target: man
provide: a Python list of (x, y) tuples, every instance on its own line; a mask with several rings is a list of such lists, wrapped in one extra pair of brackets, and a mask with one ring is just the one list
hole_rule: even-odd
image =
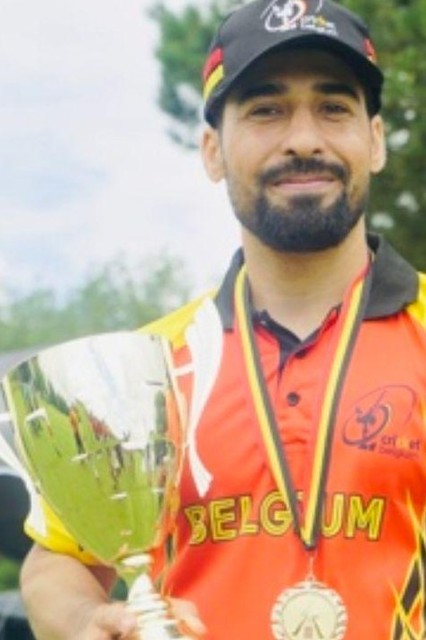
[[(210, 640), (360, 640), (404, 640), (425, 638), (425, 535), (426, 492), (425, 437), (426, 349), (424, 279), (380, 238), (366, 235), (365, 217), (371, 175), (380, 172), (386, 162), (383, 124), (380, 115), (382, 77), (366, 27), (358, 18), (330, 0), (256, 0), (235, 11), (219, 28), (205, 66), (205, 114), (208, 124), (202, 141), (203, 160), (212, 181), (226, 180), (233, 208), (241, 226), (242, 246), (218, 292), (147, 328), (173, 339), (180, 386), (190, 401), (187, 455), (180, 487), (181, 504), (174, 534), (175, 552), (172, 563), (164, 568), (163, 592), (174, 599), (175, 612), (192, 632)], [(131, 637), (135, 620), (120, 603), (109, 604), (108, 591), (114, 578), (108, 569), (93, 564), (89, 570), (59, 524), (51, 522), (48, 539), (40, 536), (23, 569), (22, 588), (35, 629), (41, 639), (94, 640)]]

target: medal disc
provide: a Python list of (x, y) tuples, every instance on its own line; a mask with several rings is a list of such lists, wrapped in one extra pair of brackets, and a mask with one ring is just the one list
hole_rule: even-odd
[(316, 581), (305, 581), (285, 590), (279, 597), (271, 612), (271, 623), (273, 635), (276, 640), (343, 640), (347, 625), (347, 613), (346, 608), (341, 598), (335, 591)]

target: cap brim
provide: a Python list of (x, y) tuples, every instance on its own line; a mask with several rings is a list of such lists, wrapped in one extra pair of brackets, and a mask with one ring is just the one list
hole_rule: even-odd
[(320, 49), (333, 54), (342, 59), (357, 77), (361, 84), (370, 95), (371, 106), (373, 113), (377, 113), (381, 107), (381, 91), (384, 79), (382, 72), (373, 62), (351, 47), (332, 37), (322, 34), (298, 34), (294, 36), (289, 35), (286, 41), (266, 47), (248, 60), (245, 66), (239, 69), (238, 74), (226, 77), (208, 99), (205, 106), (205, 117), (210, 124), (214, 125), (219, 110), (226, 96), (243, 74), (249, 70), (251, 66), (266, 54), (281, 50), (310, 49)]

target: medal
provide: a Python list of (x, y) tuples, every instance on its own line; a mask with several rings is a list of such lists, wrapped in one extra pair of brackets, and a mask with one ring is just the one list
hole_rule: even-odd
[(347, 625), (347, 614), (346, 609), (340, 597), (336, 592), (325, 585), (313, 579), (309, 579), (283, 591), (278, 598), (272, 610), (271, 617), (271, 624), (273, 636), (277, 640), (340, 640), (344, 637)]
[[(371, 270), (366, 269), (353, 283), (349, 295), (343, 303), (325, 370), (321, 409), (317, 424), (312, 426), (315, 443), (307, 463), (311, 470), (310, 479), (303, 491), (303, 504), (301, 509), (291, 475), (271, 401), (264, 378), (253, 327), (250, 320), (250, 293), (244, 266), (236, 281), (235, 304), (244, 358), (253, 401), (271, 470), (279, 490), (292, 515), (294, 530), (307, 552), (316, 550), (320, 534), (320, 524), (331, 457), (335, 420), (346, 374), (362, 321), (371, 283)], [(271, 616), (272, 633), (276, 640), (342, 640), (345, 635), (348, 617), (346, 608), (340, 596), (333, 590), (315, 579), (311, 571), (306, 580), (282, 591), (272, 609)]]

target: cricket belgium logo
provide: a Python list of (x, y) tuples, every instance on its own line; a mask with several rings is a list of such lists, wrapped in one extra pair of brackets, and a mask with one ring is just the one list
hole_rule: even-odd
[[(265, 20), (265, 26), (267, 30), (271, 32), (278, 31), (288, 31), (296, 27), (301, 20), (306, 14), (308, 8), (306, 0), (273, 0), (267, 7), (261, 15)], [(323, 0), (319, 0), (315, 12), (318, 13), (322, 8)]]

